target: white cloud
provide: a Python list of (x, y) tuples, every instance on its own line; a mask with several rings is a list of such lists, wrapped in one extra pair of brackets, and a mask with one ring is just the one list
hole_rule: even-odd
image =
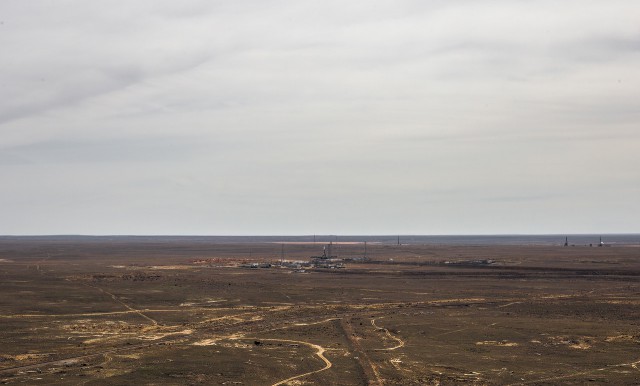
[[(637, 210), (639, 134), (637, 130), (640, 75), (640, 34), (635, 16), (640, 8), (634, 1), (393, 1), (211, 1), (63, 2), (7, 0), (0, 5), (0, 44), (6, 54), (0, 57), (0, 178), (12, 183), (0, 196), (0, 204), (9, 208), (0, 224), (0, 233), (398, 233), (442, 233), (638, 231), (630, 215)], [(616, 200), (615, 207), (594, 219), (583, 212), (605, 200)], [(91, 225), (82, 223), (90, 213)]]

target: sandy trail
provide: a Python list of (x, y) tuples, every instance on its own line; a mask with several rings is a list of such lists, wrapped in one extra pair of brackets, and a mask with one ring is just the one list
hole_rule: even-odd
[(633, 362), (629, 363), (625, 363), (610, 365), (600, 368), (591, 370), (583, 371), (561, 376), (545, 378), (528, 381), (518, 382), (507, 385), (507, 386), (511, 386), (533, 384), (567, 379), (572, 378), (579, 376), (585, 375), (589, 375), (593, 374), (597, 372), (609, 370), (615, 367), (624, 367), (628, 366), (640, 371), (637, 366), (640, 364), (640, 360)]
[(354, 352), (357, 353), (358, 361), (362, 369), (365, 376), (368, 380), (368, 385), (383, 385), (384, 383), (377, 367), (371, 360), (360, 344), (351, 325), (341, 318), (340, 324)]
[(155, 320), (149, 317), (140, 311), (131, 307), (127, 304), (122, 301), (117, 297), (113, 294), (99, 287), (90, 285), (88, 284), (84, 284), (87, 286), (98, 290), (105, 294), (109, 295), (113, 300), (119, 303), (129, 310), (137, 314), (151, 322), (152, 324), (157, 326), (159, 324)]
[(44, 318), (49, 317), (53, 318), (72, 317), (86, 317), (97, 316), (112, 315), (116, 315), (145, 312), (184, 312), (183, 310), (175, 309), (146, 309), (142, 310), (130, 309), (132, 310), (121, 311), (105, 312), (83, 313), (59, 314), (22, 314), (4, 315), (0, 315), (0, 318), (8, 319), (19, 318)]
[(502, 308), (517, 304), (521, 304), (523, 302), (519, 301), (513, 301), (515, 302), (511, 302), (503, 305), (498, 306), (497, 308)]
[(438, 337), (450, 334), (464, 331), (469, 329), (471, 327), (466, 327), (460, 329), (448, 331), (442, 333), (436, 334), (431, 336), (431, 338)]
[(318, 321), (306, 323), (294, 323), (294, 324), (290, 326), (286, 326), (281, 328), (282, 329), (290, 328), (300, 326), (307, 326), (325, 323), (328, 322), (342, 319), (340, 318), (328, 318), (330, 319), (326, 319)]
[[(288, 342), (306, 345), (315, 349), (316, 351), (316, 355), (325, 363), (325, 367), (321, 369), (317, 370), (294, 376), (278, 382), (271, 386), (276, 386), (285, 384), (293, 380), (297, 379), (326, 370), (332, 367), (332, 363), (323, 355), (326, 350), (321, 346), (312, 343), (301, 341), (290, 340), (280, 339), (258, 339), (260, 340), (269, 341)], [(324, 320), (307, 323), (296, 323), (292, 325), (283, 327), (282, 329), (290, 328), (298, 326), (306, 326), (320, 324), (336, 320), (339, 320), (339, 318), (329, 318)]]
[(332, 367), (332, 363), (324, 356), (325, 348), (319, 345), (303, 341), (280, 339), (251, 338), (243, 338), (246, 339), (253, 339), (263, 341), (285, 342), (298, 344), (302, 344), (310, 347), (316, 350), (315, 354), (326, 364), (323, 368), (298, 375), (285, 379), (273, 384), (272, 386), (277, 386), (285, 384), (293, 380), (297, 379), (326, 370)]
[[(70, 356), (63, 359), (46, 361), (19, 366), (14, 366), (6, 368), (0, 369), (0, 373), (8, 373), (57, 365), (64, 363), (70, 360), (76, 360), (95, 357), (97, 356), (134, 350), (182, 340), (183, 336), (178, 337), (161, 337), (161, 342), (146, 343), (90, 353)], [(58, 317), (81, 316), (109, 315), (116, 314), (139, 313), (139, 310), (132, 309), (130, 310), (113, 312), (97, 313), (87, 313), (52, 315), (53, 314), (43, 315), (28, 314), (24, 315), (0, 315), (0, 318), (29, 317)], [(338, 318), (327, 318), (329, 319), (313, 320), (306, 323), (299, 320), (293, 320), (284, 326), (280, 326), (276, 328), (267, 328), (260, 331), (263, 333), (275, 330), (291, 328), (296, 327), (296, 322), (300, 324), (313, 325), (342, 319)], [(303, 344), (314, 348), (319, 354), (316, 354), (325, 362), (325, 367), (316, 371), (303, 374), (287, 379), (290, 380), (300, 378), (310, 374), (328, 369), (330, 363), (327, 358), (323, 355), (325, 349), (320, 346), (305, 342), (294, 342), (296, 343)], [(229, 339), (242, 339), (243, 335), (239, 334), (234, 334), (230, 335), (222, 335), (208, 341), (199, 341), (186, 343), (184, 344), (209, 345), (220, 340)], [(245, 312), (240, 314), (224, 316), (194, 323), (196, 324), (190, 327), (196, 331), (200, 326), (208, 322), (255, 314), (254, 312)], [(144, 311), (163, 312), (184, 312), (184, 309), (177, 308), (175, 309), (144, 309)], [(281, 307), (276, 310), (270, 308), (263, 310), (269, 312), (289, 309), (291, 307)], [(224, 308), (224, 310), (228, 310), (232, 308)], [(356, 312), (364, 312), (364, 310), (360, 310)], [(272, 339), (278, 341), (284, 341), (277, 339)], [(244, 306), (239, 309), (246, 309)], [(379, 381), (379, 374), (376, 375)], [(176, 326), (166, 326), (170, 328)]]
[[(197, 307), (188, 307), (190, 308), (181, 307), (158, 309), (135, 309), (130, 307), (126, 310), (121, 311), (99, 312), (76, 313), (62, 314), (22, 314), (0, 315), (0, 319), (27, 318), (45, 318), (49, 317), (53, 318), (60, 317), (85, 317), (124, 314), (146, 312), (163, 313), (182, 313), (186, 310), (192, 311), (213, 312), (243, 309), (242, 307), (238, 308), (224, 307), (219, 308)], [(252, 312), (246, 314), (254, 314), (259, 311), (272, 312), (276, 312), (290, 308), (290, 306), (284, 306), (275, 308), (269, 307), (251, 308)], [(216, 318), (206, 320), (198, 323), (227, 318), (227, 316), (224, 317)], [(237, 314), (237, 316), (244, 315), (244, 314)], [(118, 302), (122, 304), (119, 300)]]
[(113, 354), (135, 350), (166, 344), (169, 340), (161, 342), (148, 343), (123, 347), (81, 355), (72, 356), (61, 359), (36, 363), (27, 365), (9, 367), (0, 369), (0, 374), (27, 370), (58, 365), (62, 365), (70, 361), (86, 359)]
[(371, 322), (372, 326), (377, 330), (383, 330), (387, 336), (388, 337), (394, 340), (399, 343), (395, 346), (390, 348), (376, 349), (374, 350), (377, 351), (392, 351), (402, 347), (405, 345), (405, 342), (401, 339), (392, 335), (389, 331), (388, 329), (381, 327), (377, 326), (375, 322), (375, 319), (372, 319)]

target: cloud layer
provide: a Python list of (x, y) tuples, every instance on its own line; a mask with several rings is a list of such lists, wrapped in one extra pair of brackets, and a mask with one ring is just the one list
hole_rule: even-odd
[(0, 234), (136, 234), (489, 233), (640, 232), (637, 220), (640, 191), (640, 109), (640, 28), (636, 20), (640, 7), (635, 1), (369, 1), (166, 1), (106, 2), (4, 0), (0, 6), (0, 95), (0, 177), (5, 183), (0, 195), (3, 211)]

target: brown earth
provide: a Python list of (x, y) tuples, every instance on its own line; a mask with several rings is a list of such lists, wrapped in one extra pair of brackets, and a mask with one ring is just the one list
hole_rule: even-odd
[[(28, 239), (0, 239), (0, 382), (6, 384), (128, 384), (327, 385), (445, 385), (454, 384), (493, 385), (638, 384), (640, 372), (640, 248), (624, 247), (469, 246), (368, 244), (368, 261), (347, 261), (342, 269), (245, 268), (242, 263), (279, 261), (283, 250), (280, 244), (205, 244), (172, 240), (70, 242), (63, 239), (34, 240)], [(305, 260), (322, 253), (322, 244), (286, 244), (285, 260)], [(364, 251), (361, 244), (342, 244), (338, 257), (361, 258)]]

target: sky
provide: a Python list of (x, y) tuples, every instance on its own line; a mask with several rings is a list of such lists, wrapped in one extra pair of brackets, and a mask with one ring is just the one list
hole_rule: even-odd
[(0, 235), (90, 234), (185, 235), (422, 234), (640, 233), (640, 3), (636, 0), (369, 0), (365, 1), (305, 0), (187, 0), (87, 1), (2, 0), (0, 10)]

